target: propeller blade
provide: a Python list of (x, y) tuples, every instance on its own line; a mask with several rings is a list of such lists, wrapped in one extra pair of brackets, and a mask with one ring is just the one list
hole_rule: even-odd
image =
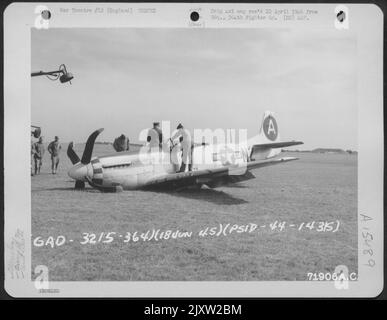
[(73, 142), (70, 142), (67, 149), (67, 154), (69, 158), (73, 165), (79, 162), (80, 162), (80, 160), (78, 156), (73, 149)]
[(87, 164), (90, 162), (92, 155), (94, 144), (97, 137), (104, 129), (102, 128), (98, 130), (97, 130), (90, 135), (86, 143), (85, 149), (82, 157), (81, 162), (83, 164)]
[(83, 181), (77, 180), (75, 183), (75, 189), (78, 190), (83, 190), (85, 187), (85, 182)]

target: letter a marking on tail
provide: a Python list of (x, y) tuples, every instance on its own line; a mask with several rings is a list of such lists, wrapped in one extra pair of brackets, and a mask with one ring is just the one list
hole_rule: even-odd
[(269, 136), (271, 133), (272, 131), (275, 136), (276, 132), (276, 131), (272, 120), (270, 117), (269, 124), (268, 132)]
[(265, 135), (269, 140), (274, 141), (277, 139), (278, 133), (278, 127), (275, 118), (271, 116), (268, 116), (264, 121), (263, 126), (263, 130)]

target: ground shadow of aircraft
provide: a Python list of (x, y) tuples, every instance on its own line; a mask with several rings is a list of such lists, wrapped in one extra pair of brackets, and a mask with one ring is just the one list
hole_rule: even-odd
[(212, 189), (202, 189), (188, 190), (184, 189), (177, 192), (165, 191), (161, 191), (172, 196), (209, 202), (214, 204), (221, 205), (238, 205), (248, 203), (246, 200), (239, 198), (233, 196), (223, 191)]
[[(191, 190), (183, 189), (179, 191), (158, 191), (158, 192), (181, 198), (191, 199), (195, 200), (206, 201), (214, 204), (221, 205), (238, 205), (248, 203), (246, 200), (239, 198), (233, 196), (223, 191), (212, 189), (197, 189)], [(74, 187), (54, 187), (52, 188), (43, 188), (34, 190), (31, 192), (38, 192), (61, 191), (67, 191), (74, 192)], [(92, 188), (85, 188), (83, 192), (94, 193), (99, 193), (99, 191)]]
[[(31, 191), (32, 193), (39, 192), (57, 191), (68, 191), (73, 192), (75, 191), (73, 187), (54, 187), (50, 188), (37, 188)], [(84, 190), (85, 192), (94, 193), (100, 193), (99, 191), (92, 188), (88, 188)]]

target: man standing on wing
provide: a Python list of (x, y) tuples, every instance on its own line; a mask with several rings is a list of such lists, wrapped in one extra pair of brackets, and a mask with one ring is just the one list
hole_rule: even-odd
[(172, 142), (178, 138), (179, 138), (182, 150), (182, 163), (179, 171), (177, 172), (184, 172), (186, 171), (187, 163), (188, 165), (188, 171), (192, 171), (192, 142), (190, 132), (186, 129), (184, 128), (182, 124), (177, 125), (177, 129), (176, 133), (170, 138)]
[(48, 152), (49, 152), (51, 156), (52, 166), (52, 174), (56, 174), (58, 168), (59, 162), (59, 154), (61, 147), (58, 136), (55, 136), (55, 140), (50, 143), (48, 147)]
[(151, 150), (161, 150), (162, 146), (163, 139), (162, 135), (162, 131), (160, 127), (160, 123), (158, 122), (154, 122), (153, 124), (153, 128), (148, 130), (147, 141)]

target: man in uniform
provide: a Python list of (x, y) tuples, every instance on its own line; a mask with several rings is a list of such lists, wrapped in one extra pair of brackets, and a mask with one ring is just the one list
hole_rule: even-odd
[(43, 144), (43, 139), (44, 138), (40, 137), (38, 142), (35, 143), (34, 146), (35, 153), (34, 154), (35, 171), (35, 175), (40, 173), (41, 168), (42, 164), (42, 160), (45, 152)]
[(54, 141), (51, 142), (48, 147), (48, 150), (51, 156), (52, 166), (52, 174), (56, 174), (58, 168), (59, 162), (59, 154), (61, 147), (58, 136), (55, 136), (55, 137)]
[(179, 171), (177, 172), (185, 172), (188, 163), (188, 171), (192, 171), (192, 142), (190, 132), (184, 128), (182, 124), (177, 125), (177, 130), (175, 133), (171, 138), (172, 142), (178, 138), (179, 138), (180, 143), (182, 151), (182, 163)]
[(162, 135), (162, 131), (160, 127), (160, 123), (158, 122), (154, 122), (153, 124), (153, 128), (148, 130), (147, 141), (151, 150), (161, 150), (162, 146), (163, 139)]
[(31, 176), (34, 176), (33, 167), (33, 165), (35, 150), (33, 138), (34, 136), (32, 131), (31, 133)]

